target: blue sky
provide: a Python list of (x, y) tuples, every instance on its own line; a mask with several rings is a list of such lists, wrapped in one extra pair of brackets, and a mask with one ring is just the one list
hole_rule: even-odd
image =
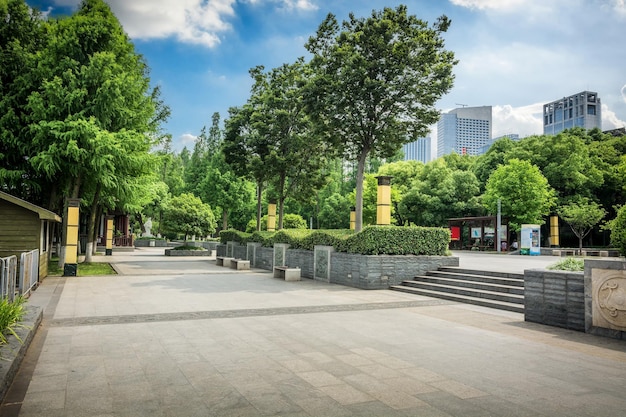
[[(258, 64), (270, 69), (307, 55), (303, 45), (330, 11), (343, 21), (351, 11), (357, 16), (368, 16), (372, 10), (406, 4), (410, 12), (431, 23), (443, 13), (452, 19), (452, 24), (445, 36), (447, 49), (454, 51), (460, 62), (455, 68), (456, 81), (453, 88), (436, 106), (444, 112), (461, 105), (493, 107), (494, 136), (515, 132), (523, 136), (542, 133), (541, 113), (543, 104), (586, 90), (598, 92), (603, 104), (603, 130), (626, 126), (626, 1), (620, 0), (409, 0), (402, 1), (354, 0), (106, 0), (150, 66), (152, 83), (162, 86), (162, 98), (171, 109), (172, 115), (164, 129), (172, 135), (175, 149), (191, 148), (202, 127), (210, 125), (211, 116), (216, 110), (225, 119), (229, 107), (243, 105), (249, 96), (251, 81), (247, 71)], [(50, 14), (71, 13), (80, 0), (27, 0), (28, 4)]]

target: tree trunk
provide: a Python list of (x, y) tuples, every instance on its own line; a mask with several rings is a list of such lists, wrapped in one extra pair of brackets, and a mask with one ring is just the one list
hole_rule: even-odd
[(261, 226), (262, 206), (262, 189), (263, 187), (262, 182), (258, 182), (257, 185), (257, 223), (256, 230), (259, 231), (261, 230)]
[(229, 213), (227, 209), (225, 208), (223, 208), (222, 213), (222, 230), (227, 230), (228, 226), (228, 221)]
[(368, 150), (363, 150), (359, 156), (357, 170), (356, 181), (355, 214), (355, 232), (361, 232), (363, 225), (363, 189), (364, 173)]
[(91, 204), (90, 211), (88, 219), (87, 228), (87, 242), (85, 254), (85, 262), (89, 263), (93, 262), (94, 244), (94, 237), (96, 218), (98, 210), (98, 205), (101, 187), (98, 185)]
[(279, 210), (278, 214), (279, 216), (277, 230), (279, 230), (283, 229), (284, 217), (283, 219), (284, 213), (284, 202), (285, 198), (284, 193), (286, 177), (285, 174), (281, 174), (281, 176), (279, 186)]

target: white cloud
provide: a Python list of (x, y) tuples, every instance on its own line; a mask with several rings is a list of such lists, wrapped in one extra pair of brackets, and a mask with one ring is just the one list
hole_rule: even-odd
[(622, 87), (621, 91), (622, 97), (625, 103), (626, 101), (626, 84)]
[(184, 133), (186, 134), (181, 135), (179, 139), (179, 141), (183, 147), (188, 145), (192, 145), (196, 143), (197, 136), (189, 133)]
[(314, 3), (309, 0), (283, 0), (284, 8), (288, 10), (296, 10), (309, 11), (316, 10), (319, 8)]
[(620, 119), (615, 112), (611, 111), (606, 104), (602, 104), (602, 130), (610, 130), (623, 127), (626, 127), (626, 122)]
[(108, 0), (109, 5), (120, 21), (126, 31), (132, 38), (141, 39), (175, 37), (182, 42), (213, 47), (220, 43), (219, 34), (232, 29), (226, 19), (235, 15), (233, 7), (235, 0), (179, 0), (175, 2), (168, 0), (135, 0), (131, 2), (124, 0)]
[(452, 4), (463, 7), (482, 10), (490, 9), (491, 10), (502, 10), (509, 11), (518, 8), (528, 2), (527, 0), (504, 0), (506, 1), (498, 0), (450, 0)]
[(493, 138), (508, 134), (518, 134), (522, 137), (543, 133), (542, 115), (543, 109), (543, 103), (537, 103), (519, 107), (514, 107), (510, 105), (497, 105), (492, 107), (493, 131)]

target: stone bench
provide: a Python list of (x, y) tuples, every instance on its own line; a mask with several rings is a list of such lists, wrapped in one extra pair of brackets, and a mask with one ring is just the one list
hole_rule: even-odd
[(574, 250), (558, 250), (554, 249), (556, 250), (552, 250), (552, 255), (555, 256), (559, 256), (563, 257), (570, 256), (575, 256), (576, 251)]
[(216, 256), (216, 265), (219, 266), (223, 266), (230, 267), (231, 261), (235, 258), (229, 257)]
[(609, 252), (608, 251), (600, 250), (582, 250), (582, 256), (592, 256), (607, 257), (609, 256)]
[(287, 281), (301, 281), (301, 268), (291, 268), (287, 266), (275, 266), (273, 270), (273, 278), (281, 278)]
[(231, 259), (230, 262), (230, 266), (232, 269), (241, 270), (249, 270), (250, 268), (250, 262), (249, 260), (237, 259)]

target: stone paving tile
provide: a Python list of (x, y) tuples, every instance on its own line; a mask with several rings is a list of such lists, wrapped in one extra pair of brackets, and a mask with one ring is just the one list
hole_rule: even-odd
[(347, 405), (368, 402), (372, 401), (373, 399), (370, 395), (358, 390), (350, 385), (346, 384), (341, 384), (337, 385), (327, 385), (318, 388), (327, 395), (332, 398), (340, 404)]
[(330, 373), (325, 371), (310, 371), (308, 372), (302, 372), (295, 374), (314, 387), (318, 388), (331, 385), (338, 385), (342, 381)]
[(457, 381), (449, 380), (444, 380), (440, 381), (433, 381), (428, 384), (443, 391), (445, 391), (461, 399), (466, 399), (487, 396), (488, 394), (474, 388), (461, 383)]

